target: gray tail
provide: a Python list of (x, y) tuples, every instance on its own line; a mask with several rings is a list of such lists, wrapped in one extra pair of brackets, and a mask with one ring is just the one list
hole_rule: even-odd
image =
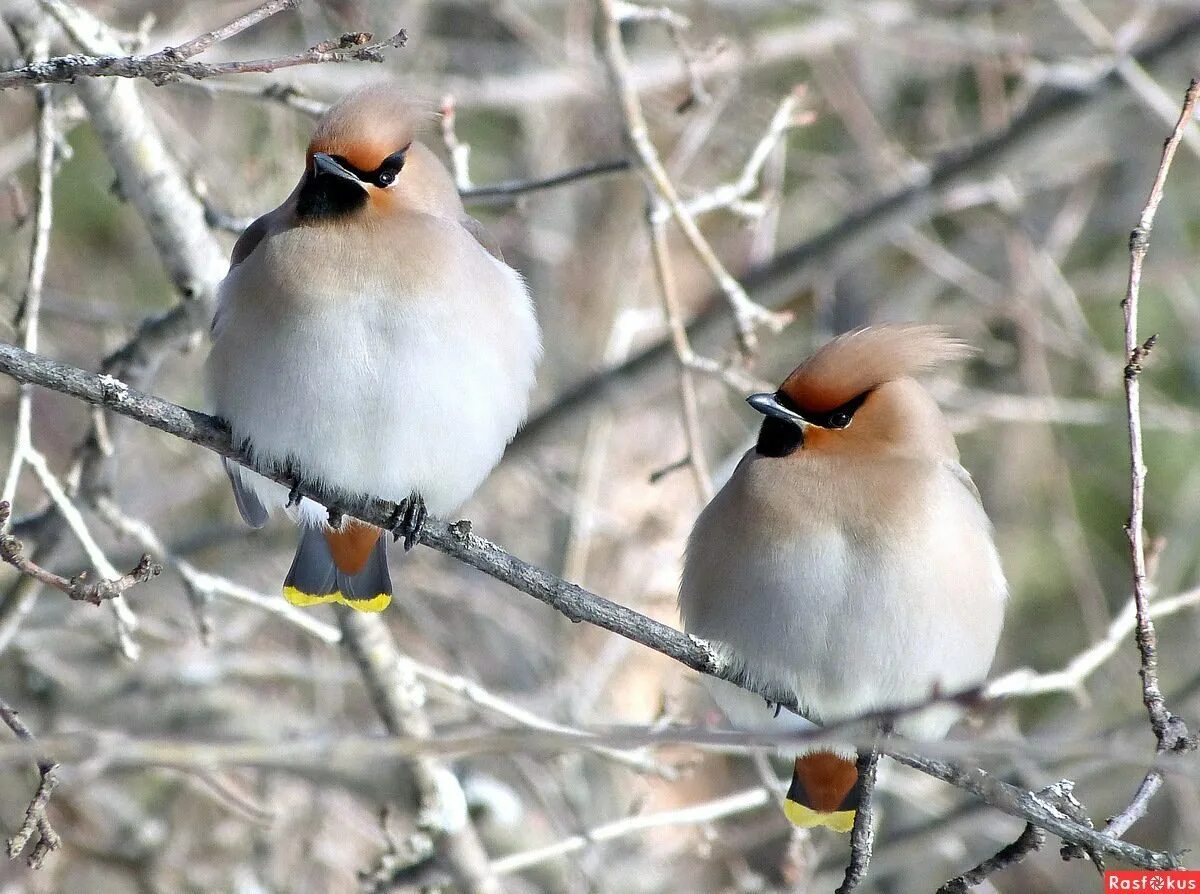
[(362, 568), (352, 575), (338, 570), (323, 532), (317, 528), (305, 527), (291, 567), (284, 581), (283, 594), (290, 604), (303, 607), (332, 602), (345, 604), (356, 610), (367, 612), (381, 612), (391, 603), (392, 588), (386, 554), (386, 533), (379, 537)]

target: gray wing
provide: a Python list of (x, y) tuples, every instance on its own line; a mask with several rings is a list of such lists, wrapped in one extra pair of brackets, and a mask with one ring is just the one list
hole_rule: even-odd
[[(281, 209), (276, 209), (254, 220), (241, 234), (235, 243), (231, 253), (230, 271), (247, 259), (270, 232), (281, 215)], [(211, 332), (215, 334), (218, 330), (221, 311), (221, 303), (218, 295), (218, 302), (210, 328)]]
[(226, 458), (222, 458), (224, 468), (231, 483), (237, 507), (244, 521), (253, 528), (258, 529), (265, 525), (269, 517), (269, 513), (267, 509), (252, 489), (247, 486), (243, 479), (240, 467)]
[(460, 224), (467, 230), (486, 251), (496, 259), (503, 263), (504, 259), (499, 244), (483, 224), (473, 217), (464, 215), (460, 220)]
[(239, 264), (252, 254), (255, 249), (271, 229), (272, 225), (279, 216), (280, 209), (276, 209), (261, 216), (255, 220), (241, 233), (232, 250), (230, 264), (231, 268)]

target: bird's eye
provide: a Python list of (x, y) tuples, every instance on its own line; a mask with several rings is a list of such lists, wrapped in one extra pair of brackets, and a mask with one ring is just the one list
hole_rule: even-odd
[(381, 188), (385, 188), (389, 186), (395, 181), (396, 175), (395, 171), (389, 169), (385, 169), (378, 172), (375, 179), (376, 184)]
[(837, 410), (830, 414), (828, 418), (828, 427), (837, 429), (844, 428), (851, 422), (851, 413), (845, 410)]

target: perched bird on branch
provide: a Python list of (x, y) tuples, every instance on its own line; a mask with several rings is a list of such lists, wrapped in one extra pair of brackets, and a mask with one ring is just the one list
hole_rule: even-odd
[[(540, 335), (527, 289), (478, 222), (467, 216), (449, 172), (417, 136), (430, 114), (391, 85), (377, 85), (352, 93), (333, 106), (315, 128), (299, 183), (282, 205), (255, 221), (238, 239), (219, 296), (207, 373), (213, 405), (252, 456), (338, 492), (365, 493), (402, 503), (394, 529), (411, 547), (427, 511), (446, 515), (466, 501), (488, 475), (525, 417), (540, 350)], [(297, 514), (304, 529), (283, 593), (295, 605), (341, 601), (361, 611), (380, 611), (391, 601), (384, 531), (352, 520), (341, 521), (305, 498)], [(291, 506), (288, 489), (231, 462), (225, 463), (239, 510), (248, 524), (262, 526), (272, 508)]]
[[(961, 465), (953, 436), (934, 399), (912, 376), (967, 354), (968, 348), (931, 325), (887, 325), (856, 330), (827, 343), (793, 372), (775, 393), (753, 394), (747, 402), (765, 416), (757, 442), (697, 520), (688, 545), (680, 595), (681, 611), (687, 631), (717, 643), (750, 681), (796, 695), (803, 717), (779, 711), (747, 692), (721, 680), (706, 678), (714, 697), (734, 725), (751, 731), (801, 729), (922, 703), (935, 694), (962, 691), (984, 680), (998, 646), (1007, 588), (988, 521), (971, 478)], [(817, 746), (796, 756), (784, 812), (795, 825), (851, 829), (861, 787), (853, 750)], [(941, 703), (898, 717), (895, 731), (915, 739), (942, 738), (961, 712), (956, 705)]]

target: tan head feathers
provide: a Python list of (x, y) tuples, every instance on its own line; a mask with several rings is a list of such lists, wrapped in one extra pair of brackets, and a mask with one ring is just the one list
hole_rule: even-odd
[(919, 324), (885, 324), (857, 329), (839, 336), (822, 347), (787, 377), (780, 389), (803, 412), (824, 413), (839, 407), (858, 396), (887, 382), (911, 376), (968, 355), (973, 351), (970, 346), (950, 336), (940, 326)]
[(433, 108), (409, 97), (395, 84), (385, 82), (356, 90), (336, 102), (319, 121), (310, 142), (309, 153), (322, 152), (345, 159), (358, 169), (366, 171), (374, 170), (385, 158), (409, 145), (434, 115)]

